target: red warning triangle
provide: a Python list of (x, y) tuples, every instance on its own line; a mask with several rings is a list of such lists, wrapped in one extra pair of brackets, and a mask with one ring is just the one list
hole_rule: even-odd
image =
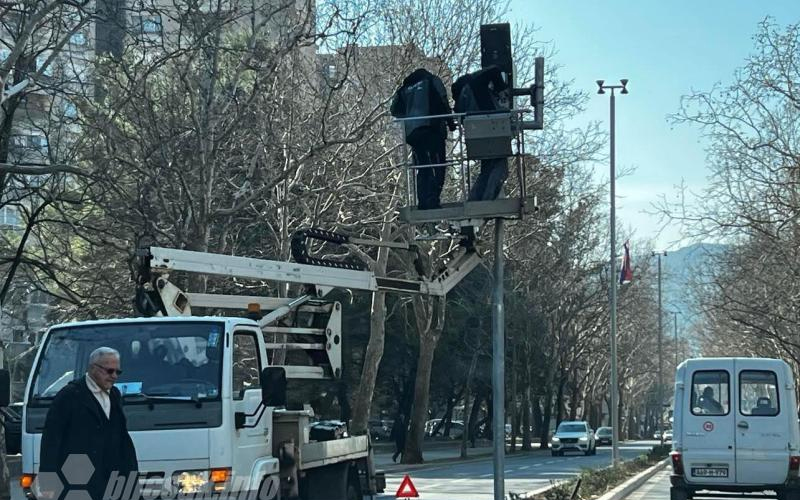
[(406, 474), (403, 479), (396, 493), (395, 498), (418, 498), (419, 496), (418, 492), (411, 480), (410, 476)]

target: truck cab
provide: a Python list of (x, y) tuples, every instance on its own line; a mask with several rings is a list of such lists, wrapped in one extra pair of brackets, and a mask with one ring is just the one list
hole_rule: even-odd
[(39, 350), (26, 389), (22, 430), (23, 478), (28, 498), (38, 498), (35, 479), (39, 467), (41, 438), (47, 412), (56, 393), (69, 382), (85, 375), (90, 352), (104, 345), (120, 352), (122, 373), (116, 385), (121, 392), (127, 424), (139, 458), (139, 485), (153, 497), (174, 498), (177, 494), (231, 492), (259, 500), (279, 498), (316, 498), (312, 478), (326, 476), (333, 489), (327, 498), (352, 499), (376, 491), (375, 474), (370, 468), (371, 452), (366, 435), (331, 443), (309, 441), (309, 426), (314, 417), (312, 408), (286, 409), (286, 375), (282, 367), (269, 367), (262, 330), (256, 322), (247, 318), (181, 316), (92, 321), (61, 324), (48, 329)]
[(752, 492), (773, 490), (781, 500), (800, 500), (800, 483), (797, 476), (800, 463), (800, 431), (794, 377), (788, 364), (781, 360), (758, 358), (701, 358), (687, 360), (680, 364), (676, 372), (674, 408), (671, 490), (671, 500), (686, 500), (701, 491)]

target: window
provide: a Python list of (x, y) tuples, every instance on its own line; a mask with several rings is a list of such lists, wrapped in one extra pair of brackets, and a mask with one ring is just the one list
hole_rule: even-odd
[(11, 52), (10, 49), (4, 48), (0, 48), (0, 62), (4, 61), (9, 57)]
[(24, 135), (15, 135), (11, 137), (11, 143), (12, 147), (16, 149), (23, 148), (28, 148), (28, 136)]
[(740, 414), (750, 416), (774, 416), (779, 414), (780, 408), (777, 385), (777, 377), (775, 373), (771, 371), (763, 371), (743, 370), (740, 374), (740, 382), (739, 386), (740, 392)]
[(708, 371), (698, 371), (693, 374), (691, 398), (692, 404), (692, 414), (697, 415), (727, 415), (729, 411), (729, 373), (724, 370), (710, 370)]
[(17, 209), (12, 206), (6, 205), (0, 208), (0, 227), (8, 226), (11, 227), (17, 227), (21, 225), (19, 215)]
[(563, 423), (558, 426), (557, 432), (587, 432), (587, 428), (585, 424), (579, 423)]
[(140, 24), (142, 33), (149, 34), (154, 34), (161, 33), (162, 28), (160, 18), (156, 17), (140, 17)]
[(129, 394), (142, 393), (157, 398), (219, 400), (220, 390), (222, 350), (220, 346), (224, 333), (224, 325), (212, 322), (166, 322), (99, 324), (59, 328), (52, 331), (36, 368), (31, 396), (35, 398), (48, 398), (54, 396), (64, 385), (86, 373), (89, 353), (101, 345), (119, 350), (124, 371), (117, 382), (123, 392)]
[(328, 78), (332, 79), (336, 77), (337, 69), (335, 65), (333, 64), (328, 64), (326, 68), (326, 74)]
[(233, 341), (233, 399), (243, 399), (245, 390), (260, 387), (259, 376), (260, 367), (258, 347), (255, 335), (251, 332), (242, 332), (234, 332)]
[(85, 34), (80, 32), (77, 32), (70, 36), (70, 44), (75, 45), (81, 46), (86, 44), (86, 38)]
[(47, 153), (48, 149), (48, 143), (46, 137), (42, 135), (30, 135), (30, 143), (31, 147), (42, 153)]
[(76, 118), (77, 114), (77, 110), (75, 104), (74, 104), (70, 102), (65, 102), (63, 106), (64, 117), (69, 118)]

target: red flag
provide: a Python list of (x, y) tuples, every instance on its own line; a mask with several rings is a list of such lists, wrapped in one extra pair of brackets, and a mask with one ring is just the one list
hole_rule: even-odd
[(624, 248), (624, 252), (622, 264), (620, 274), (620, 278), (619, 280), (620, 284), (626, 284), (631, 282), (633, 278), (632, 266), (630, 256), (629, 249), (630, 251), (630, 245), (627, 239), (623, 246)]

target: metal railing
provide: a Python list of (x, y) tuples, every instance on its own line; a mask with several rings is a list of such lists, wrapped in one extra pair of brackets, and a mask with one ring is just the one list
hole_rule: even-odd
[[(460, 199), (455, 202), (464, 205), (470, 201), (470, 192), (472, 188), (471, 165), (479, 165), (481, 160), (486, 160), (492, 158), (470, 158), (467, 153), (467, 137), (463, 120), (471, 116), (502, 114), (509, 114), (511, 134), (508, 138), (515, 147), (510, 156), (504, 158), (514, 158), (518, 194), (517, 198), (526, 199), (527, 170), (525, 166), (525, 130), (529, 129), (523, 119), (524, 114), (532, 112), (529, 108), (516, 109), (469, 113), (457, 113), (395, 118), (393, 120), (400, 145), (401, 158), (398, 162), (398, 167), (404, 169), (406, 180), (406, 205), (410, 207), (418, 206), (416, 179), (414, 172), (425, 168), (446, 167), (458, 167), (457, 177), (460, 182)], [(447, 162), (433, 164), (415, 164), (411, 161), (412, 155), (410, 147), (405, 140), (405, 122), (425, 119), (453, 119), (457, 126), (456, 130), (448, 134), (446, 151), (450, 153)]]

